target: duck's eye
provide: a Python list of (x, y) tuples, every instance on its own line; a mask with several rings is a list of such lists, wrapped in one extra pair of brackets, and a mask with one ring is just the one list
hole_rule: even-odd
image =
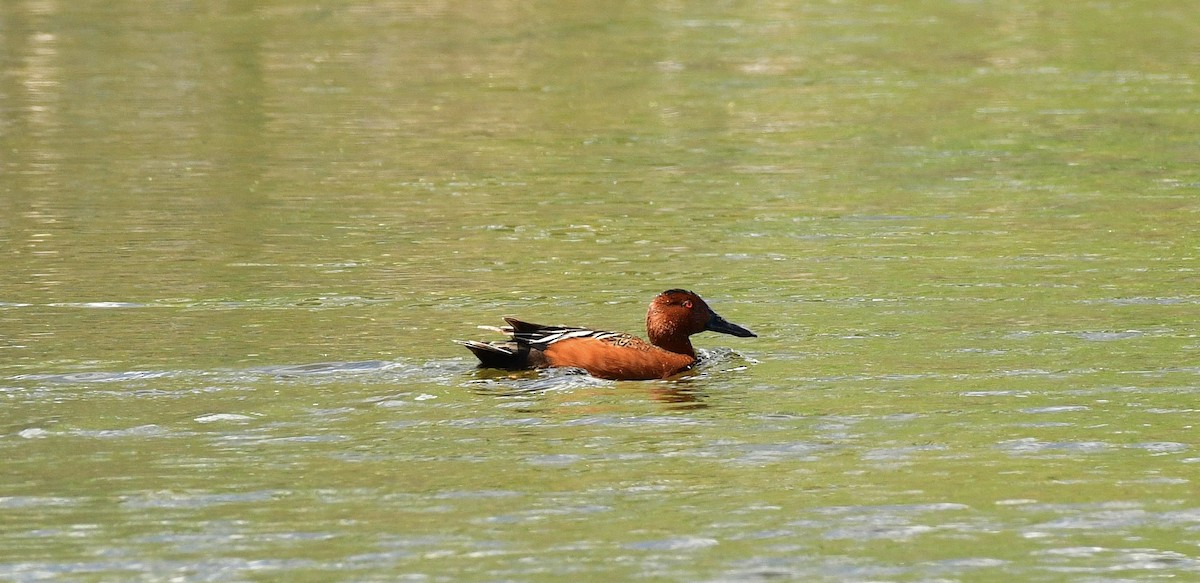
[(690, 309), (694, 306), (693, 305), (692, 301), (688, 300), (684, 300), (682, 304), (683, 308)]

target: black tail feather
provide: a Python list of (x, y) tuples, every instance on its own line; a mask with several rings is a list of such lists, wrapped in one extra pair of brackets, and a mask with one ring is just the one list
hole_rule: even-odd
[(558, 326), (549, 326), (523, 321), (509, 317), (504, 317), (505, 322), (508, 323), (513, 333), (533, 333), (545, 330), (553, 330), (564, 329), (564, 327)]
[(531, 351), (530, 346), (513, 342), (502, 342), (491, 343), (475, 341), (455, 341), (470, 350), (479, 359), (481, 368), (496, 368), (510, 370), (522, 370), (537, 367), (530, 358), (531, 352), (538, 352), (540, 356), (540, 351)]

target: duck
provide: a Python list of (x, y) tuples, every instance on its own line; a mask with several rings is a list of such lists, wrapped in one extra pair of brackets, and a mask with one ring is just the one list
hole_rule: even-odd
[(502, 327), (484, 326), (479, 328), (506, 334), (508, 338), (502, 341), (455, 340), (473, 353), (479, 359), (479, 367), (509, 370), (521, 370), (557, 367), (582, 369), (594, 377), (612, 380), (646, 380), (670, 378), (692, 368), (698, 360), (690, 336), (708, 331), (740, 337), (757, 337), (755, 333), (720, 316), (696, 293), (683, 289), (669, 289), (653, 297), (646, 315), (647, 341), (629, 334), (580, 327), (543, 325), (508, 317), (503, 318), (507, 325)]

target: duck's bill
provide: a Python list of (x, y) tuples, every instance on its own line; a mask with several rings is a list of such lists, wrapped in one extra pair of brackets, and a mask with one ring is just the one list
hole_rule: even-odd
[(731, 323), (714, 313), (706, 325), (706, 330), (731, 335), (738, 337), (756, 337), (756, 334), (745, 328), (736, 324)]

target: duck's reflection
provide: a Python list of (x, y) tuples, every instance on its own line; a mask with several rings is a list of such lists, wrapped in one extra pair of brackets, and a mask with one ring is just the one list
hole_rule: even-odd
[(503, 371), (492, 369), (479, 369), (470, 373), (474, 378), (466, 383), (469, 390), (477, 394), (505, 398), (520, 398), (530, 402), (527, 410), (567, 407), (577, 410), (579, 406), (594, 407), (608, 411), (614, 410), (613, 396), (627, 402), (635, 395), (641, 395), (652, 401), (668, 405), (673, 410), (701, 409), (709, 406), (705, 401), (707, 395), (691, 382), (693, 375), (685, 375), (669, 381), (639, 381), (617, 382), (598, 379), (579, 369), (556, 369), (540, 371)]

